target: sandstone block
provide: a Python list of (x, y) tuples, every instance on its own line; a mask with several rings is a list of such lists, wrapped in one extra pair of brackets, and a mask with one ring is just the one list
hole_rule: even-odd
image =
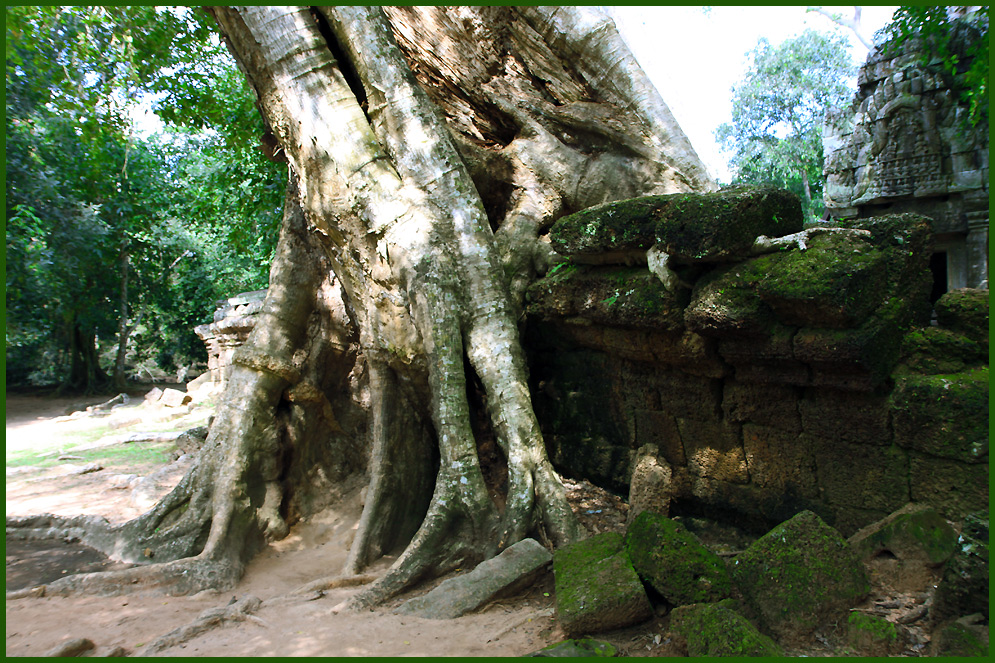
[(631, 626), (650, 619), (654, 613), (644, 589), (624, 547), (622, 535), (610, 532), (597, 535), (561, 548), (554, 553), (554, 569), (557, 613), (561, 626), (568, 635), (577, 636)]
[(731, 585), (724, 562), (681, 524), (664, 516), (645, 511), (636, 517), (626, 530), (625, 545), (637, 574), (674, 606), (694, 603), (718, 601), (730, 595)]
[(430, 619), (452, 619), (477, 609), (493, 599), (513, 592), (530, 583), (547, 568), (552, 556), (543, 546), (533, 539), (523, 539), (493, 558), (480, 563), (473, 571), (447, 580), (425, 595), (408, 600), (396, 612)]
[(849, 610), (868, 594), (870, 586), (863, 568), (840, 534), (810, 511), (804, 511), (770, 531), (737, 556), (730, 569), (733, 580), (742, 592), (745, 599), (760, 615), (765, 625), (779, 636), (794, 637), (808, 635), (823, 622), (845, 620)]
[(772, 639), (758, 631), (748, 620), (738, 613), (719, 604), (710, 603), (689, 605), (678, 607), (671, 614), (670, 631), (684, 639), (689, 657), (736, 656), (763, 656), (770, 657), (783, 655), (783, 650)]

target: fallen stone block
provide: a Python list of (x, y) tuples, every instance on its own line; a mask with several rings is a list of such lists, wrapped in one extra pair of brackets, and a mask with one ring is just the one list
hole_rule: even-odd
[(452, 619), (477, 609), (495, 598), (512, 593), (531, 582), (547, 568), (552, 556), (543, 546), (533, 539), (525, 539), (509, 547), (496, 557), (481, 563), (471, 572), (446, 580), (427, 594), (407, 601), (398, 609), (397, 613), (432, 619)]
[(869, 593), (870, 587), (864, 568), (841, 535), (811, 511), (803, 511), (770, 531), (737, 556), (730, 569), (730, 574), (749, 605), (757, 611), (766, 627), (780, 637), (806, 637), (825, 621), (841, 621), (848, 616), (848, 611)]
[(557, 613), (560, 624), (568, 635), (575, 636), (627, 627), (651, 619), (653, 610), (642, 584), (626, 552), (622, 535), (609, 531), (564, 547), (554, 553), (554, 571)]
[(783, 651), (772, 639), (761, 633), (744, 617), (735, 611), (715, 603), (695, 604), (678, 607), (671, 613), (670, 628), (671, 632), (685, 640), (689, 657), (713, 656), (783, 656)]
[(717, 601), (730, 596), (731, 584), (724, 562), (683, 526), (670, 518), (645, 511), (636, 517), (629, 527), (625, 539), (626, 548), (637, 574), (674, 606)]
[(540, 650), (527, 655), (529, 657), (614, 657), (617, 649), (609, 643), (589, 638), (584, 639), (570, 639), (550, 645)]

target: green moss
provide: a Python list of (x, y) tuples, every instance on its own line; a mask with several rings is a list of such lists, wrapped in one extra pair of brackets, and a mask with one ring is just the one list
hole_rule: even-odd
[(850, 612), (848, 619), (848, 627), (847, 638), (849, 646), (859, 652), (871, 655), (886, 655), (899, 644), (899, 636), (896, 625), (881, 617), (858, 612)]
[(781, 322), (802, 326), (826, 328), (852, 328), (865, 319), (879, 306), (885, 293), (886, 265), (883, 253), (863, 238), (839, 234), (820, 234), (813, 237), (805, 251), (793, 251), (777, 254), (768, 261), (768, 271), (757, 285), (758, 295), (775, 310)]
[(616, 657), (616, 648), (610, 643), (589, 638), (571, 639), (550, 645), (528, 656), (532, 657)]
[(863, 568), (840, 535), (810, 511), (805, 511), (776, 527), (755, 542), (735, 559), (730, 571), (734, 581), (741, 590), (748, 603), (760, 613), (765, 623), (775, 631), (790, 634), (808, 633), (825, 620), (838, 618), (870, 591), (870, 587)]
[(652, 616), (652, 607), (624, 548), (622, 535), (609, 531), (563, 547), (555, 552), (553, 562), (557, 611), (561, 625), (568, 634), (580, 634), (623, 627), (644, 621)]
[(772, 639), (761, 633), (745, 618), (732, 610), (717, 604), (705, 604), (688, 606), (676, 609), (671, 615), (670, 630), (685, 639), (687, 643), (688, 655), (692, 657), (705, 656), (780, 656), (784, 653)]
[(899, 377), (891, 396), (895, 440), (898, 445), (940, 457), (967, 462), (983, 462), (987, 458), (989, 422), (988, 417), (989, 387), (989, 372), (987, 367), (951, 374), (925, 375), (910, 374)]
[(720, 600), (730, 595), (731, 585), (725, 565), (718, 556), (707, 548), (691, 533), (679, 523), (663, 516), (645, 511), (637, 516), (628, 528), (625, 538), (625, 544), (634, 567), (641, 577), (673, 605), (679, 605)]
[(939, 635), (934, 639), (933, 656), (984, 657), (989, 656), (989, 645), (974, 630), (962, 624), (955, 622), (942, 629)]
[(936, 303), (935, 308), (938, 322), (940, 326), (966, 336), (979, 344), (987, 351), (989, 334), (989, 299), (990, 295), (988, 289), (969, 289), (965, 288), (945, 293)]
[(900, 364), (895, 368), (895, 374), (920, 373), (930, 375), (959, 372), (988, 363), (987, 350), (976, 342), (963, 335), (949, 330), (936, 327), (915, 328), (902, 339)]

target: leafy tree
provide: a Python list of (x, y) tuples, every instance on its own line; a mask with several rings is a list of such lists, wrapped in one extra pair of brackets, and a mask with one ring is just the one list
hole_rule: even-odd
[(886, 47), (892, 53), (911, 40), (920, 40), (923, 45), (922, 63), (926, 66), (936, 68), (946, 75), (968, 108), (968, 121), (974, 126), (988, 122), (989, 35), (990, 6), (980, 6), (969, 12), (958, 11), (959, 8), (943, 6), (900, 6), (894, 13), (892, 21), (882, 31), (889, 41)]
[[(118, 387), (123, 384), (126, 360), (137, 353), (155, 357), (168, 368), (204, 355), (191, 327), (209, 318), (216, 298), (240, 289), (265, 287), (268, 262), (275, 245), (286, 170), (264, 159), (254, 145), (263, 128), (249, 91), (211, 26), (210, 17), (187, 10), (146, 7), (7, 7), (6, 52), (7, 382), (56, 380), (73, 389), (96, 390), (109, 383), (108, 358)], [(158, 94), (162, 112), (174, 125), (165, 135), (144, 141), (136, 136), (128, 111), (140, 94)], [(129, 337), (140, 329), (143, 348), (129, 348)], [(100, 347), (108, 350), (102, 367)]]
[(716, 137), (725, 150), (732, 152), (731, 164), (736, 170), (735, 183), (758, 183), (773, 184), (793, 190), (804, 200), (807, 216), (810, 220), (820, 216), (822, 207), (821, 176), (823, 158), (822, 143), (822, 125), (827, 109), (843, 104), (851, 94), (847, 82), (855, 73), (846, 39), (837, 34), (825, 34), (809, 30), (775, 47), (762, 38), (751, 53), (752, 65), (743, 80), (732, 88), (732, 122), (721, 125), (716, 131)]
[[(421, 578), (479, 562), (531, 534), (561, 545), (582, 534), (546, 452), (531, 400), (519, 328), (526, 287), (552, 258), (542, 236), (562, 214), (623, 197), (715, 188), (689, 143), (606, 17), (595, 9), (572, 7), (265, 7), (211, 8), (254, 92), (275, 149), (290, 165), (283, 218), (265, 302), (247, 341), (233, 357), (232, 372), (200, 456), (185, 478), (148, 513), (119, 526), (89, 521), (85, 541), (143, 565), (86, 579), (67, 577), (52, 583), (52, 591), (126, 591), (137, 583), (180, 593), (233, 585), (261, 541), (287, 536), (291, 524), (336, 490), (332, 483), (366, 467), (371, 482), (344, 573), (355, 573), (386, 552), (404, 548), (389, 571), (350, 602), (356, 608), (386, 600)], [(501, 450), (489, 486), (478, 450), (488, 434)], [(349, 388), (351, 376), (363, 376), (362, 399)], [(471, 390), (478, 380), (486, 398)]]

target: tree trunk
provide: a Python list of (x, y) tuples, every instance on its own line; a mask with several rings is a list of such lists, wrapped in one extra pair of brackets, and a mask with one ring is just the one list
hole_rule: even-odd
[[(555, 258), (542, 237), (560, 215), (602, 202), (640, 195), (715, 188), (675, 121), (604, 15), (588, 8), (432, 7), (244, 7), (211, 9), (255, 93), (264, 119), (290, 165), (292, 177), (285, 220), (264, 313), (244, 346), (197, 467), (153, 510), (114, 534), (132, 559), (157, 544), (173, 569), (210, 568), (218, 576), (181, 572), (186, 587), (232, 583), (253, 545), (287, 534), (290, 498), (305, 489), (287, 466), (315, 447), (281, 431), (282, 422), (298, 422), (298, 437), (312, 434), (313, 419), (348, 410), (349, 394), (331, 389), (328, 377), (308, 380), (323, 360), (315, 346), (339, 347), (326, 311), (314, 308), (332, 281), (340, 283), (358, 369), (366, 376), (368, 423), (340, 426), (339, 447), (367, 461), (370, 488), (345, 572), (355, 573), (380, 555), (404, 546), (391, 570), (352, 600), (352, 607), (373, 606), (424, 576), (474, 564), (531, 534), (558, 546), (583, 535), (546, 452), (531, 401), (519, 327), (524, 289)], [(487, 443), (481, 431), (492, 433), (500, 450), (500, 471), (484, 473), (477, 447)], [(283, 414), (305, 392), (320, 406)]]
[(118, 328), (118, 342), (113, 375), (113, 384), (115, 389), (122, 391), (126, 390), (125, 364), (128, 340), (131, 331), (128, 324), (128, 284), (130, 268), (130, 254), (126, 247), (122, 247), (121, 262), (121, 285), (119, 299), (120, 318)]

